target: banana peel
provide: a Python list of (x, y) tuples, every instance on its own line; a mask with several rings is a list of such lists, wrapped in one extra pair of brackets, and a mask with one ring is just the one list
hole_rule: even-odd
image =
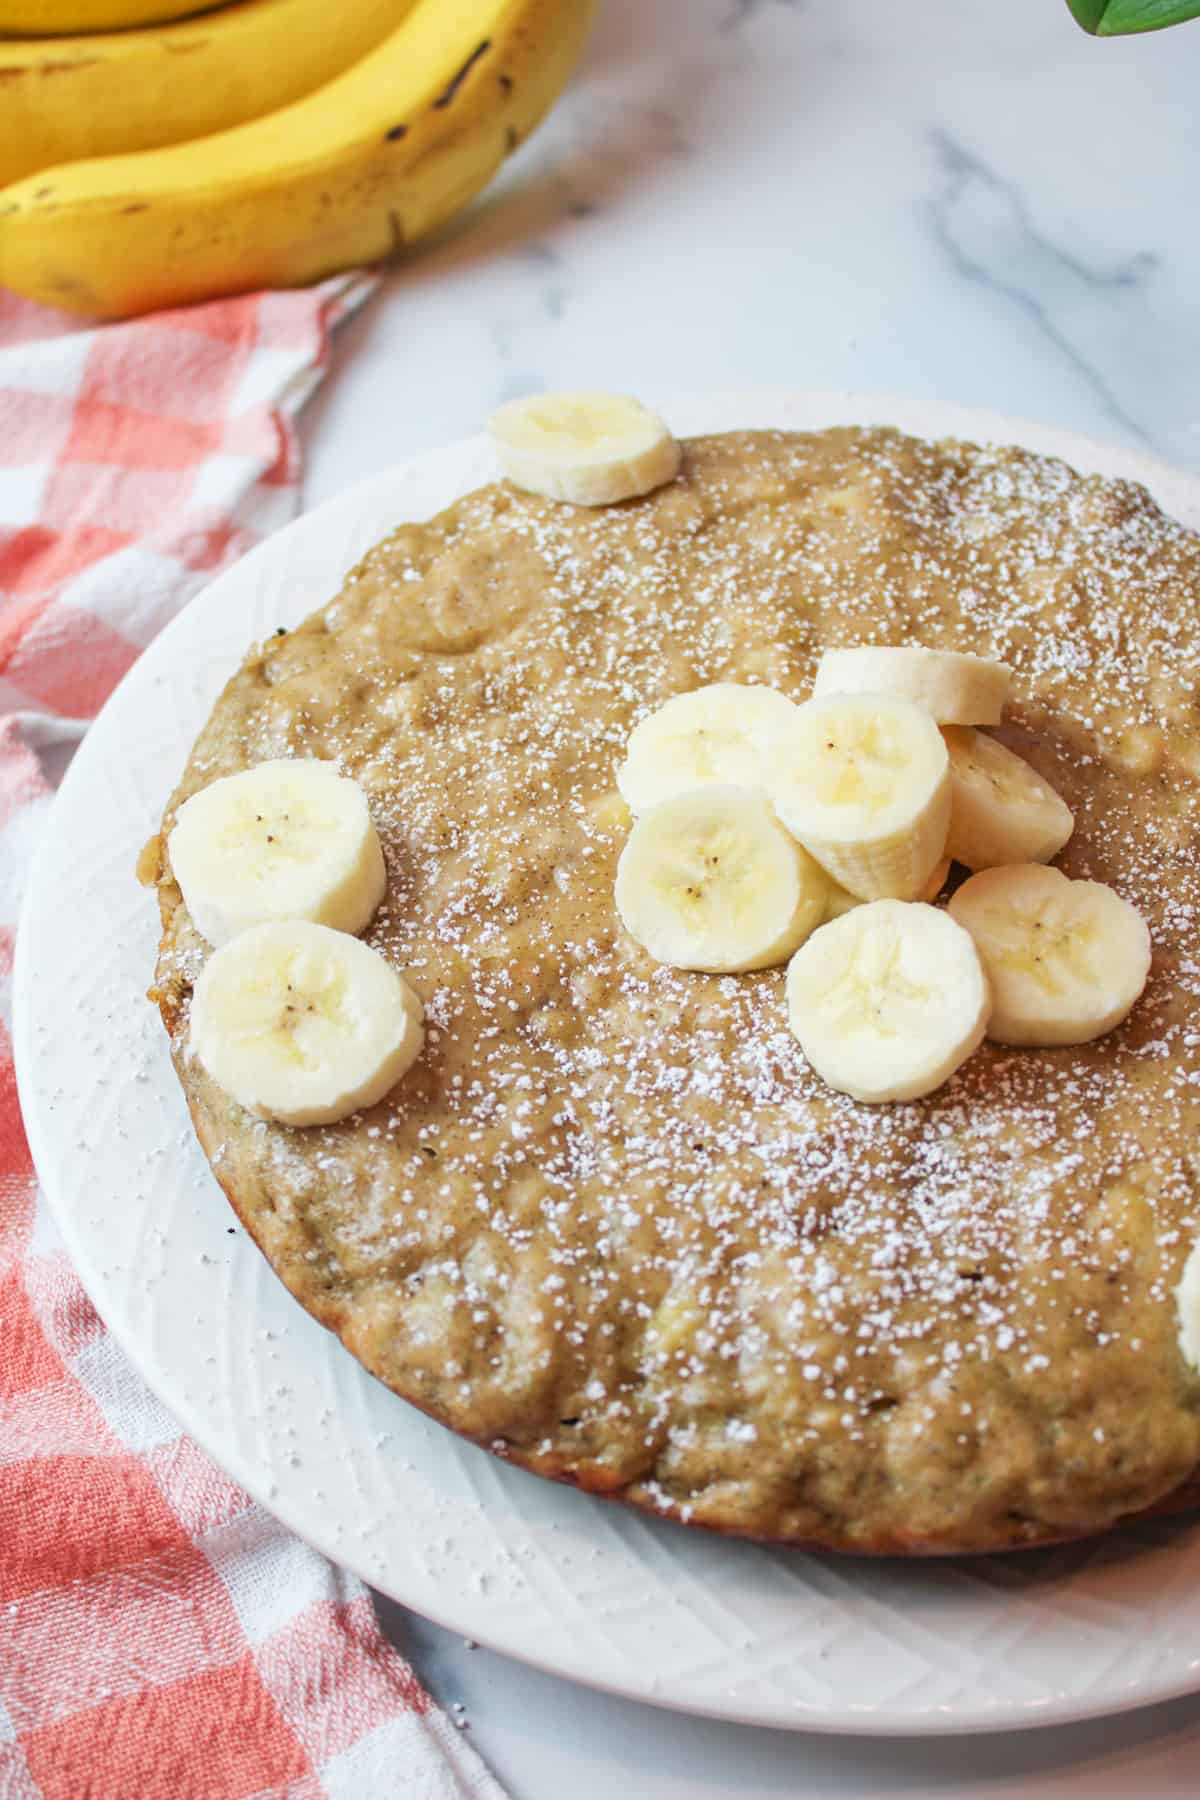
[(567, 81), (583, 47), (597, 0), (418, 0), (397, 29), (344, 73), (293, 104), (229, 130), (161, 149), (80, 161), (49, 168), (0, 190), (0, 284), (44, 304), (99, 318), (117, 318), (259, 288), (303, 285), (348, 267), (376, 260), (432, 232), (473, 197), (539, 122)]
[(389, 34), (411, 8), (413, 0), (341, 0), (336, 31), (330, 28), (329, 0), (244, 0), (213, 13), (168, 25), (85, 36), (0, 41), (0, 187), (44, 168), (82, 159), (152, 149), (220, 132), (279, 108), (329, 82)]
[(96, 33), (159, 25), (185, 16), (216, 8), (223, 0), (0, 0), (0, 35), (23, 35), (42, 37)]

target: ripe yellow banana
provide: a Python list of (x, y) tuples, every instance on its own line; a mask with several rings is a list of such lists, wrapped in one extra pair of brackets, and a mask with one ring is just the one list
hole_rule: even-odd
[(224, 0), (0, 0), (0, 34), (52, 37), (68, 34), (102, 32), (156, 25), (214, 8)]
[(300, 285), (383, 255), (429, 232), (463, 206), (537, 124), (567, 79), (582, 47), (596, 0), (418, 0), (411, 13), (388, 38), (342, 75), (292, 105), (228, 131), (162, 149), (61, 165), (0, 190), (0, 283), (36, 301), (95, 316), (118, 317), (256, 288)]
[(80, 37), (0, 42), (0, 186), (63, 162), (155, 148), (222, 131), (286, 105), (326, 83), (354, 63), (401, 22), (414, 0), (341, 0), (336, 28), (331, 28), (329, 0), (244, 0), (221, 11), (166, 26)]

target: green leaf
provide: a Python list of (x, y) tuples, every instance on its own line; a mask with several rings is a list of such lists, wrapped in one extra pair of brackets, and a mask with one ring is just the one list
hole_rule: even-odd
[(1089, 33), (1100, 36), (1114, 36), (1157, 30), (1200, 16), (1200, 0), (1068, 0), (1068, 5), (1077, 22)]

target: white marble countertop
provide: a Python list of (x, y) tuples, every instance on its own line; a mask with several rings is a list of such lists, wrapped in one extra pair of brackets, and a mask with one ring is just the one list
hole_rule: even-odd
[[(543, 386), (617, 386), (653, 401), (672, 389), (777, 386), (891, 391), (985, 407), (1139, 445), (1185, 466), (1200, 466), (1200, 246), (1194, 190), (1200, 165), (1200, 22), (1164, 34), (1098, 43), (1081, 35), (1057, 0), (608, 0), (574, 88), (483, 201), (432, 246), (389, 274), (384, 291), (337, 343), (331, 377), (306, 417), (310, 504), (409, 456), (473, 431), (498, 401)], [(909, 1795), (1164, 1800), (1200, 1789), (1200, 1698), (1073, 1728), (934, 1742), (822, 1738), (721, 1726), (571, 1688), (388, 1608), (388, 1626), (443, 1702), (459, 1702), (477, 1745), (518, 1800), (609, 1797)]]

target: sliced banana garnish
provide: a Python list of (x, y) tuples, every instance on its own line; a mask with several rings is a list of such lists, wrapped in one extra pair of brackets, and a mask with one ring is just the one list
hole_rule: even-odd
[(869, 903), (830, 879), (828, 896), (824, 918), (826, 922), (831, 922), (856, 908)]
[[(830, 921), (857, 907), (868, 903), (831, 880), (825, 916), (826, 921)], [(921, 901), (931, 903), (937, 899), (945, 886), (951, 870), (951, 859), (945, 856), (939, 862), (917, 898)]]
[(940, 651), (923, 648), (866, 646), (824, 651), (813, 688), (814, 698), (830, 694), (872, 693), (904, 697), (923, 707), (940, 724), (998, 724), (1011, 692), (1012, 672), (1005, 664), (972, 654)]
[(911, 700), (879, 695), (840, 695), (811, 700), (799, 706), (774, 739), (769, 794), (780, 820), (841, 886), (860, 898), (912, 899), (921, 893), (944, 854), (950, 807), (950, 776), (946, 746), (930, 715)]
[(925, 904), (883, 900), (857, 907), (813, 934), (790, 961), (786, 983), (789, 1023), (813, 1069), (832, 1087), (866, 1103), (913, 1100), (937, 1089), (977, 1049), (984, 1036), (990, 1003), (987, 983), (972, 939), (946, 912)]
[(182, 803), (168, 841), (168, 858), (194, 924), (211, 945), (222, 946), (248, 927), (270, 920), (305, 919), (351, 934), (366, 927), (386, 889), (386, 872), (378, 837), (362, 790), (327, 761), (278, 759), (217, 780)]
[(981, 731), (960, 727), (943, 729), (950, 760), (952, 797), (947, 849), (951, 857), (970, 869), (979, 870), (1012, 863), (1048, 862), (1069, 840), (1075, 823), (1070, 809), (1048, 782), (1024, 759)]
[(600, 392), (563, 392), (535, 395), (507, 403), (492, 414), (487, 425), (504, 474), (517, 486), (552, 499), (598, 507), (642, 495), (675, 478), (681, 463), (680, 447), (661, 418), (631, 397)]
[(828, 881), (813, 859), (781, 828), (764, 797), (750, 789), (709, 785), (680, 794), (645, 812), (635, 822), (618, 863), (615, 888), (616, 906), (626, 930), (656, 961), (680, 968), (727, 974), (783, 962), (824, 917)]
[(1146, 986), (1151, 961), (1150, 933), (1142, 916), (1110, 887), (1093, 881), (1072, 881), (1055, 868), (1032, 863), (986, 870), (968, 879), (950, 901), (949, 912), (973, 937), (992, 988), (994, 1007), (987, 1034), (996, 1041), (1016, 1046), (1054, 1046), (1086, 1043), (1109, 1032), (1126, 1017)]
[[(1011, 671), (988, 658), (914, 648), (868, 647), (826, 652), (812, 699), (798, 705), (768, 688), (721, 682), (671, 699), (634, 730), (616, 781), (637, 818), (618, 865), (616, 899), (625, 928), (658, 962), (723, 974), (769, 966), (791, 954), (787, 985), (790, 1024), (814, 1067), (833, 1087), (865, 1102), (915, 1099), (939, 1086), (987, 1036), (1012, 1045), (1070, 1045), (1101, 1036), (1126, 1017), (1149, 978), (1151, 948), (1146, 922), (1111, 889), (1095, 882), (1072, 882), (1046, 864), (1072, 834), (1071, 810), (1035, 769), (974, 725), (998, 721), (1011, 689)], [(978, 871), (940, 912), (932, 904), (948, 882), (952, 859)], [(1200, 1368), (1200, 1271), (1194, 1276), (1195, 1353)]]
[(629, 807), (637, 813), (686, 790), (710, 784), (766, 789), (772, 740), (797, 711), (795, 704), (771, 688), (722, 681), (672, 697), (635, 727), (628, 741), (625, 760), (617, 771), (617, 784)]
[(356, 938), (318, 924), (296, 920), (261, 924), (244, 931), (210, 956), (196, 984), (191, 1002), (190, 1046), (213, 1080), (251, 1113), (296, 1127), (331, 1123), (381, 1100), (414, 1063), (423, 1045), (422, 1006), (410, 987), (383, 957)]
[(1176, 1291), (1178, 1337), (1181, 1353), (1193, 1371), (1200, 1372), (1200, 1241), (1192, 1247), (1185, 1264)]

